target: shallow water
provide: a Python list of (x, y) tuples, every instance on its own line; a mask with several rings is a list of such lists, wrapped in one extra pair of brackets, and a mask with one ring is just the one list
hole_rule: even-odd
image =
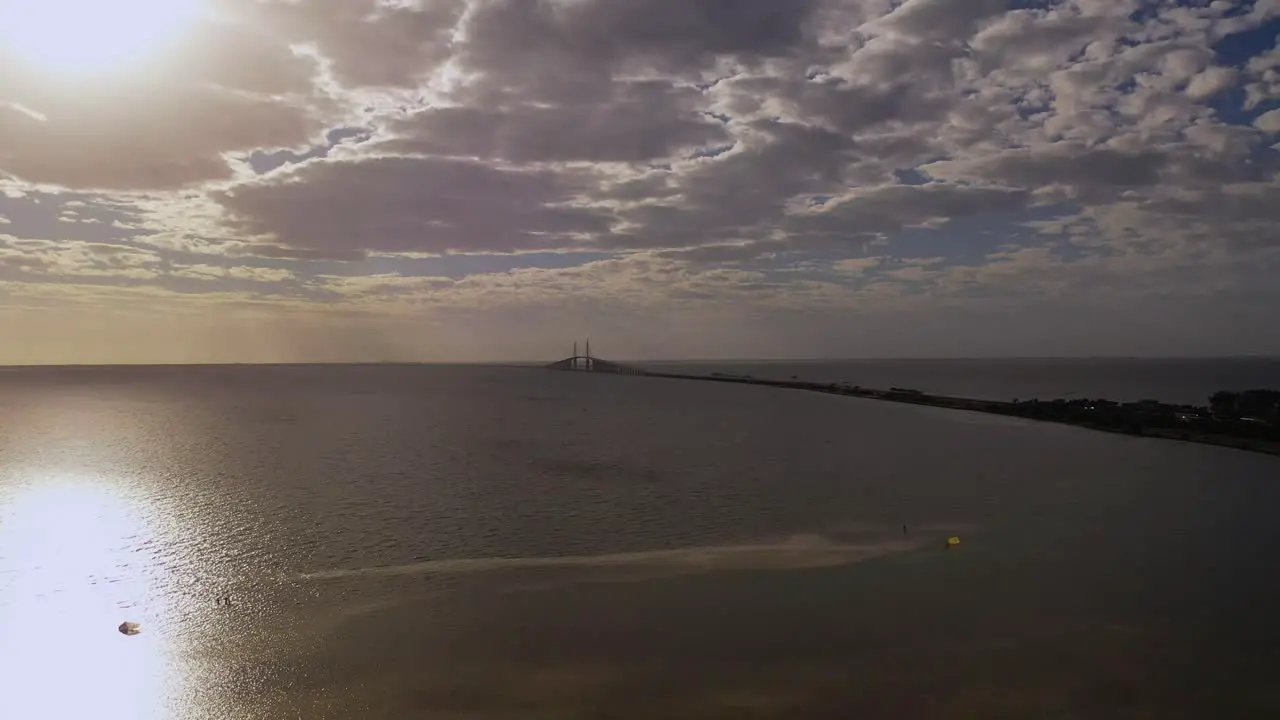
[[(0, 687), (22, 718), (787, 717), (1257, 717), (1280, 711), (1271, 680), (1280, 665), (1279, 587), (1271, 554), (1279, 545), (1280, 459), (995, 417), (766, 388), (503, 368), (371, 367), (27, 369), (0, 374)], [(124, 619), (142, 623), (142, 635), (126, 638), (115, 629)], [(942, 549), (949, 535), (962, 536), (960, 548)]]

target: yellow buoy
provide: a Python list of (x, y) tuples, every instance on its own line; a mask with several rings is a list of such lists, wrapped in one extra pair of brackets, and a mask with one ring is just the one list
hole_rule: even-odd
[(946, 547), (949, 548), (959, 546), (961, 541), (959, 537), (953, 536), (948, 538), (946, 542)]

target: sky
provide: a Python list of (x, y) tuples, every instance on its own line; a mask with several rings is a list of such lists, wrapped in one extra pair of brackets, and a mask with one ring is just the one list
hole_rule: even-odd
[(64, 1), (62, 12), (7, 23), (0, 35), (0, 363), (455, 361), (557, 359), (590, 336), (597, 356), (615, 359), (791, 357), (1184, 356), (1280, 354), (1280, 0), (126, 0), (89, 4)]

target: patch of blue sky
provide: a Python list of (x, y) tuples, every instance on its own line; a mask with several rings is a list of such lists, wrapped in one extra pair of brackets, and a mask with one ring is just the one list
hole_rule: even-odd
[[(1227, 36), (1212, 46), (1218, 64), (1242, 69), (1253, 58), (1274, 48), (1280, 31), (1280, 17), (1254, 28)], [(1239, 85), (1216, 96), (1209, 101), (1209, 105), (1223, 122), (1236, 125), (1249, 125), (1260, 115), (1280, 107), (1280, 100), (1266, 100), (1251, 108), (1245, 108), (1245, 89)]]
[[(878, 273), (935, 260), (929, 267), (936, 269), (961, 266), (982, 266), (992, 262), (991, 255), (1011, 248), (1051, 246), (1055, 255), (1067, 260), (1077, 259), (1100, 252), (1100, 248), (1069, 245), (1067, 235), (1047, 235), (1024, 223), (1050, 220), (1075, 214), (1079, 209), (1073, 205), (1059, 204), (1013, 214), (992, 215), (954, 220), (936, 229), (913, 228), (891, 235), (883, 245), (869, 247), (865, 250), (836, 249), (784, 256), (775, 268), (763, 271), (769, 280), (794, 279), (799, 274), (812, 279), (856, 285), (871, 281)], [(884, 257), (881, 266), (867, 268), (863, 273), (853, 276), (835, 269), (838, 262), (862, 257)]]
[(272, 152), (256, 151), (248, 156), (249, 166), (258, 174), (264, 174), (289, 164), (297, 164), (313, 159), (326, 157), (336, 147), (348, 141), (362, 142), (371, 136), (370, 131), (364, 128), (354, 127), (344, 127), (329, 131), (326, 136), (327, 143), (311, 147), (303, 153), (297, 153), (291, 150), (280, 150)]
[(1166, 0), (1147, 0), (1129, 15), (1129, 19), (1133, 22), (1140, 24), (1156, 19), (1160, 13), (1169, 8), (1171, 4)]
[(1010, 5), (1010, 10), (1044, 9), (1052, 7), (1057, 3), (1057, 0), (1014, 0)]
[(723, 145), (700, 148), (692, 152), (689, 159), (710, 158), (718, 157), (730, 151), (736, 147), (735, 143), (723, 144)]
[[(1267, 21), (1255, 27), (1223, 37), (1211, 47), (1215, 55), (1215, 59), (1218, 64), (1236, 67), (1242, 67), (1252, 58), (1273, 48), (1280, 32), (1280, 17)], [(1252, 6), (1252, 2), (1246, 5)]]
[(1237, 86), (1221, 93), (1208, 103), (1222, 122), (1231, 125), (1250, 125), (1260, 116), (1270, 111), (1280, 108), (1280, 99), (1273, 98), (1260, 100), (1257, 104), (1251, 107), (1245, 107), (1246, 92), (1243, 87)]
[[(890, 236), (886, 245), (872, 249), (868, 254), (900, 258), (943, 258), (948, 265), (970, 265), (984, 263), (988, 255), (1000, 251), (1008, 246), (1039, 246), (1048, 241), (1035, 228), (1027, 227), (1025, 223), (1051, 220), (1078, 212), (1072, 205), (1051, 205), (1014, 213), (995, 214), (955, 219), (937, 228), (910, 228)], [(834, 260), (847, 258), (847, 256), (830, 258)]]
[(923, 185), (933, 181), (922, 173), (913, 168), (901, 168), (894, 171), (894, 174), (899, 184), (906, 185)]
[(76, 240), (90, 242), (119, 242), (139, 235), (137, 230), (115, 226), (116, 222), (129, 223), (137, 219), (133, 213), (112, 206), (91, 195), (71, 194), (29, 193), (23, 197), (15, 198), (0, 194), (0, 214), (10, 222), (0, 225), (0, 233), (22, 238), (40, 238), (58, 240)]

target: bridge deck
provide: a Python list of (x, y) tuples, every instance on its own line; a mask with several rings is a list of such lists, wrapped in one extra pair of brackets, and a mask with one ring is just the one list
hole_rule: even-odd
[(629, 375), (643, 375), (647, 373), (640, 369), (588, 356), (573, 356), (547, 365), (547, 369), (567, 371), (590, 372)]

